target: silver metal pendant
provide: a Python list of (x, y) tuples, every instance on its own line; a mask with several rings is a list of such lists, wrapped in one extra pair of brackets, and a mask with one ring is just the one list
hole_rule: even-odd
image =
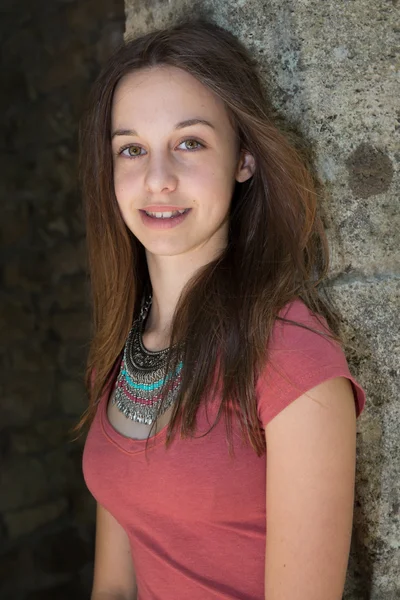
[[(146, 303), (142, 303), (142, 308), (140, 316), (133, 324), (125, 344), (122, 362), (115, 386), (115, 394), (112, 401), (124, 415), (134, 421), (150, 425), (172, 405), (178, 394), (181, 380), (180, 373), (182, 366), (182, 362), (180, 362), (174, 374), (166, 375), (166, 366), (169, 348), (154, 352), (144, 348), (142, 341), (142, 333), (146, 316), (151, 302), (151, 297)], [(160, 394), (164, 380), (169, 388), (165, 402), (160, 409), (161, 401)]]

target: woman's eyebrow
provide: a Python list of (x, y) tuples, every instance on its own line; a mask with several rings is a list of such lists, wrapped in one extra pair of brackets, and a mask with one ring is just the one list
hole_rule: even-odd
[[(198, 124), (202, 124), (207, 126), (215, 130), (215, 126), (210, 122), (204, 119), (196, 118), (191, 118), (193, 119), (188, 119), (178, 123), (175, 125), (174, 130), (182, 129), (183, 128)], [(116, 136), (136, 136), (139, 134), (133, 129), (116, 129), (112, 134), (112, 140)]]

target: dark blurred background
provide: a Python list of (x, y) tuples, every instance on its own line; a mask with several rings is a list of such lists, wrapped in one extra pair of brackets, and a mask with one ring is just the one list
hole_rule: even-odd
[(0, 325), (1, 355), (0, 452), (0, 600), (89, 599), (93, 568), (95, 504), (84, 484), (81, 465), (83, 441), (71, 443), (70, 429), (78, 420), (86, 405), (83, 380), (90, 328), (87, 277), (85, 266), (85, 237), (77, 170), (77, 128), (91, 84), (110, 53), (124, 40), (124, 4), (122, 0), (0, 0), (0, 30), (2, 67), (1, 104), (2, 134), (1, 159), (1, 302)]

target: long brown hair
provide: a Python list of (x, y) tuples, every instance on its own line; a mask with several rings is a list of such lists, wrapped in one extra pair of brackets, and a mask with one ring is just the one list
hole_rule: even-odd
[(235, 409), (244, 439), (248, 440), (259, 457), (265, 452), (265, 438), (257, 414), (256, 381), (268, 358), (268, 341), (279, 311), (290, 301), (300, 297), (315, 314), (326, 318), (337, 340), (335, 314), (319, 290), (328, 268), (328, 249), (321, 218), (318, 213), (315, 180), (293, 142), (273, 124), (268, 107), (269, 103), (259, 75), (257, 62), (234, 35), (204, 18), (183, 20), (171, 27), (145, 34), (124, 44), (109, 60), (93, 86), (89, 107), (80, 129), (81, 174), (85, 209), (88, 257), (93, 309), (93, 328), (85, 378), (90, 404), (73, 431), (78, 431), (91, 423), (115, 362), (121, 353), (134, 318), (138, 316), (143, 293), (151, 288), (144, 248), (123, 222), (114, 192), (111, 144), (111, 110), (114, 90), (119, 80), (128, 73), (158, 65), (174, 66), (186, 70), (223, 100), (242, 147), (255, 157), (256, 171), (248, 181), (236, 184), (231, 202), (228, 244), (220, 256), (199, 270), (187, 284), (180, 297), (173, 317), (168, 369), (176, 370), (180, 358), (171, 346), (184, 341), (181, 391), (175, 403), (167, 432), (166, 445), (168, 449), (180, 426), (181, 439), (195, 435), (196, 414), (200, 404), (212, 391), (212, 381), (221, 387), (221, 401), (214, 427), (224, 413), (229, 449), (231, 453), (231, 407)]

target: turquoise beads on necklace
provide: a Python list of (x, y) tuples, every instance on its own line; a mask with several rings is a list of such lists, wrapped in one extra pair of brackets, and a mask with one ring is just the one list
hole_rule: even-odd
[[(124, 347), (123, 357), (115, 386), (115, 394), (112, 401), (124, 415), (134, 421), (150, 425), (172, 405), (178, 394), (182, 380), (181, 373), (183, 365), (182, 361), (179, 362), (175, 372), (166, 374), (166, 366), (169, 348), (158, 351), (150, 351), (144, 348), (142, 341), (142, 335), (144, 324), (151, 302), (151, 297), (143, 304), (140, 316), (133, 324)], [(161, 408), (161, 390), (164, 383), (167, 388), (167, 396)]]

